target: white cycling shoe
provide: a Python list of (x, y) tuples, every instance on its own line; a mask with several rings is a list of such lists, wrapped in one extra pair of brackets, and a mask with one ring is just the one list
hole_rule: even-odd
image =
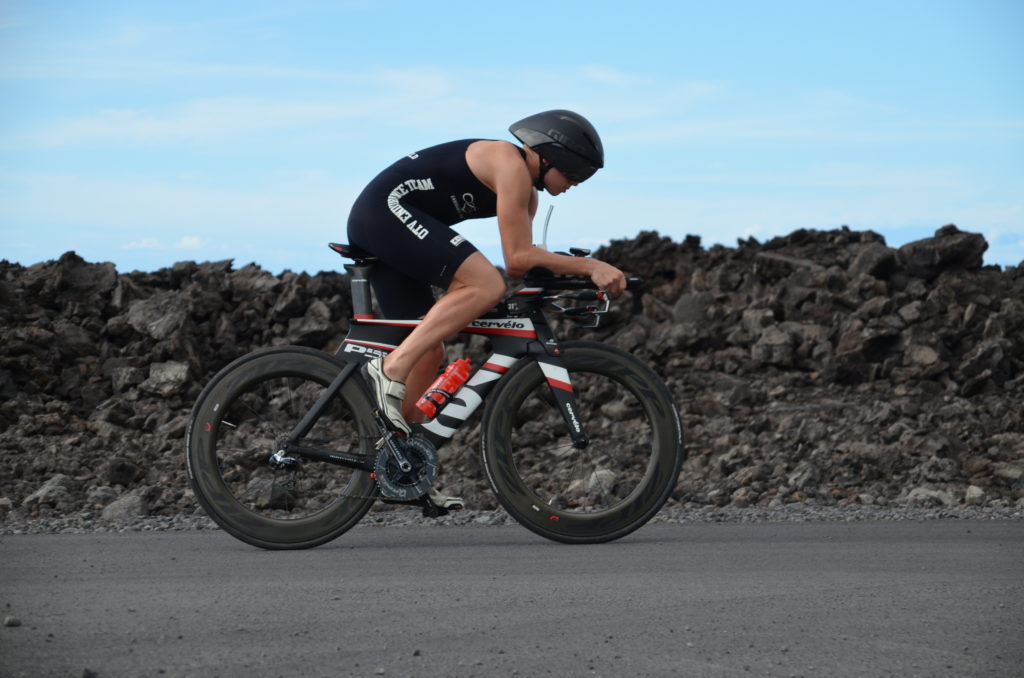
[(437, 508), (447, 510), (459, 510), (464, 508), (464, 503), (463, 498), (444, 495), (434, 488), (429, 488), (427, 495), (428, 500)]
[(395, 430), (409, 436), (412, 430), (401, 415), (401, 407), (405, 396), (406, 388), (405, 384), (392, 380), (383, 373), (383, 358), (376, 358), (364, 365), (361, 371), (370, 386), (377, 406), (386, 422)]

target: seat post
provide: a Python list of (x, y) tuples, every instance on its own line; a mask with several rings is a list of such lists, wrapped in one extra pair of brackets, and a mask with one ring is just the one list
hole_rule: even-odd
[(374, 317), (372, 306), (371, 289), (368, 276), (373, 264), (344, 264), (344, 267), (351, 277), (350, 281), (353, 306), (353, 314), (356, 319)]

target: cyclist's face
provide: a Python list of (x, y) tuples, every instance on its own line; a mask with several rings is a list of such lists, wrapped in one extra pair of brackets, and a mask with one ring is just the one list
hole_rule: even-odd
[(558, 195), (565, 192), (579, 183), (569, 178), (558, 169), (554, 167), (545, 174), (545, 186), (550, 195)]

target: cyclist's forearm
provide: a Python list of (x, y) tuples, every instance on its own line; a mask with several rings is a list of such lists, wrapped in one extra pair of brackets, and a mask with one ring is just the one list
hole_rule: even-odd
[(596, 260), (586, 258), (569, 256), (553, 253), (536, 246), (531, 246), (525, 250), (515, 253), (506, 253), (506, 265), (508, 274), (513, 278), (523, 278), (529, 270), (536, 267), (542, 267), (550, 270), (557, 275), (573, 275), (590, 276), (594, 270)]

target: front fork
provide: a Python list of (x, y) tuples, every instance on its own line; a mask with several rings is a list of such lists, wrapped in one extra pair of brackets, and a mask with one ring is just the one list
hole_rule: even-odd
[(537, 360), (550, 389), (552, 395), (559, 409), (568, 428), (573, 447), (584, 450), (589, 444), (589, 439), (583, 427), (582, 418), (574, 389), (571, 383), (568, 371), (565, 367), (559, 355), (547, 355)]
[(567, 369), (562, 358), (562, 352), (550, 327), (543, 316), (538, 313), (533, 319), (539, 342), (532, 346), (530, 352), (537, 361), (547, 382), (553, 397), (567, 426), (573, 446), (577, 449), (585, 449), (589, 444), (589, 439), (584, 428), (576, 394)]

